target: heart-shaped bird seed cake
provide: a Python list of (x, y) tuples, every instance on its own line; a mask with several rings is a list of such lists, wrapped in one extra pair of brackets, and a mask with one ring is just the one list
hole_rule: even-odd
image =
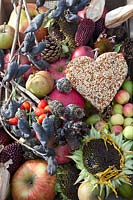
[(101, 112), (103, 112), (106, 107), (110, 104), (117, 92), (121, 86), (127, 75), (128, 67), (126, 62), (123, 56), (122, 55), (115, 52), (108, 52), (101, 55), (95, 60), (89, 57), (85, 56), (79, 57), (72, 60), (71, 60), (67, 66), (66, 71), (66, 78), (69, 79), (73, 87), (74, 88), (86, 99), (95, 107)]

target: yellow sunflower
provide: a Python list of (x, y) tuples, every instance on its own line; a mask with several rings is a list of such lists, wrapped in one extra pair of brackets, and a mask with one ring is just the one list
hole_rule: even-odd
[(95, 189), (95, 193), (99, 199), (106, 199), (112, 190), (117, 198), (117, 189), (121, 183), (126, 183), (131, 184), (129, 177), (129, 175), (133, 174), (133, 152), (130, 150), (133, 144), (133, 141), (130, 140), (126, 141), (123, 138), (122, 133), (115, 137), (115, 134), (109, 132), (108, 128), (105, 128), (99, 132), (93, 126), (90, 131), (90, 134), (83, 139), (81, 147), (78, 151), (77, 149), (70, 158), (75, 161), (77, 168), (81, 170), (78, 178), (75, 183), (75, 184), (80, 182), (85, 183), (89, 183), (89, 187), (91, 184), (91, 190), (94, 191)]

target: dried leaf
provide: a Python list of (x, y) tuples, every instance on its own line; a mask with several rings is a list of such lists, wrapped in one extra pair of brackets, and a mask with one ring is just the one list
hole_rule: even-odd
[(94, 22), (98, 21), (101, 17), (102, 16), (105, 4), (105, 0), (91, 0), (90, 4), (87, 9), (86, 12), (86, 17), (89, 19), (93, 20)]

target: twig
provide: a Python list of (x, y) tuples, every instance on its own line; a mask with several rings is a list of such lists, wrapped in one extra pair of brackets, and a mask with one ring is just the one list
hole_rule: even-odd
[(17, 13), (16, 25), (15, 30), (14, 38), (11, 50), (11, 54), (10, 59), (11, 60), (14, 54), (15, 50), (18, 37), (19, 30), (19, 26), (20, 16), (22, 5), (22, 0), (19, 0), (19, 3)]
[(34, 95), (29, 91), (17, 83), (13, 80), (10, 82), (15, 86), (22, 92), (31, 98), (32, 100), (38, 104), (40, 100)]

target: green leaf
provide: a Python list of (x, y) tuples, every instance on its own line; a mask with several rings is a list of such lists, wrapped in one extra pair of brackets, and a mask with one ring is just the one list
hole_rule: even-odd
[(122, 44), (116, 44), (114, 47), (114, 52), (117, 52), (117, 54), (120, 50), (122, 46)]

